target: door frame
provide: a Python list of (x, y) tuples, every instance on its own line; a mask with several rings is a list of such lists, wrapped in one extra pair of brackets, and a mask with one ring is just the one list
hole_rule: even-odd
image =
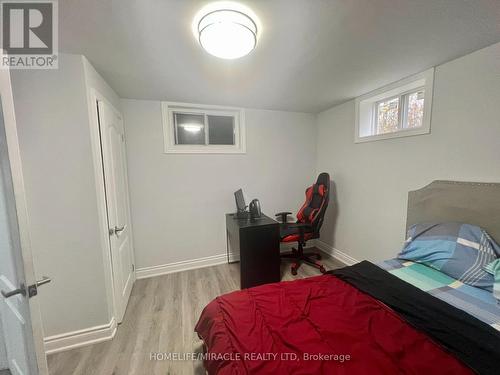
[[(10, 70), (4, 69), (0, 69), (0, 83), (1, 97), (5, 129), (9, 160), (11, 171), (20, 240), (22, 261), (24, 266), (24, 274), (26, 285), (36, 284), (36, 276), (33, 262), (31, 242), (29, 227), (30, 222), (27, 205), (19, 142), (10, 74)], [(31, 325), (34, 341), (34, 347), (35, 353), (28, 352), (28, 356), (35, 356), (28, 359), (31, 364), (36, 363), (37, 369), (30, 368), (31, 372), (38, 371), (38, 375), (48, 375), (47, 361), (44, 344), (44, 337), (42, 321), (38, 298), (35, 296), (28, 299), (30, 314)], [(4, 52), (0, 50), (0, 57)]]
[[(114, 284), (113, 269), (111, 255), (111, 245), (108, 224), (106, 194), (105, 190), (104, 169), (102, 154), (99, 119), (97, 102), (101, 101), (105, 103), (123, 120), (123, 116), (103, 94), (93, 87), (89, 87), (88, 92), (89, 122), (93, 163), (97, 198), (98, 213), (100, 233), (99, 235), (103, 254), (107, 301), (108, 301), (109, 320), (114, 319), (119, 323), (117, 319), (117, 306), (115, 289)], [(135, 257), (134, 242), (131, 223), (129, 222), (132, 257), (132, 261), (135, 266)], [(126, 189), (128, 208), (128, 216), (130, 222), (131, 220), (130, 203), (129, 192), (127, 183)], [(136, 279), (136, 268), (134, 266), (133, 279), (134, 283)], [(126, 178), (128, 182), (128, 171), (126, 170)]]

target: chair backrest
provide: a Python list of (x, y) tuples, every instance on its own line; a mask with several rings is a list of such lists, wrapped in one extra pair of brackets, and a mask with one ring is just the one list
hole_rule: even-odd
[(319, 175), (315, 184), (306, 189), (306, 200), (297, 214), (297, 222), (302, 223), (307, 223), (312, 225), (315, 234), (319, 235), (319, 231), (323, 223), (325, 213), (329, 203), (330, 181), (330, 175), (324, 172)]

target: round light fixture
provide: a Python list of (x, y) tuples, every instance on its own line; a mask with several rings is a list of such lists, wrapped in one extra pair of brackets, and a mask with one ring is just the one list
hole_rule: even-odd
[(201, 45), (207, 52), (217, 57), (225, 59), (236, 59), (246, 55), (252, 51), (255, 47), (257, 42), (257, 26), (255, 21), (248, 15), (238, 10), (228, 9), (218, 9), (209, 12), (202, 16), (197, 25), (198, 38)]

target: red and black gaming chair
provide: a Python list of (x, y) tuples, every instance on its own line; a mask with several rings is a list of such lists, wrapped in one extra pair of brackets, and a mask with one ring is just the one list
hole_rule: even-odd
[(281, 242), (298, 242), (298, 249), (293, 248), (291, 252), (281, 254), (281, 258), (288, 258), (294, 261), (291, 267), (291, 271), (293, 275), (297, 275), (297, 270), (302, 263), (306, 263), (318, 269), (324, 274), (326, 271), (323, 265), (318, 262), (321, 258), (320, 252), (310, 252), (304, 253), (304, 247), (307, 241), (311, 239), (319, 238), (320, 230), (329, 201), (330, 177), (328, 173), (321, 173), (318, 177), (316, 183), (306, 190), (306, 201), (297, 213), (297, 221), (294, 223), (287, 223), (287, 216), (292, 212), (281, 212), (276, 214), (277, 217), (281, 217), (280, 232)]

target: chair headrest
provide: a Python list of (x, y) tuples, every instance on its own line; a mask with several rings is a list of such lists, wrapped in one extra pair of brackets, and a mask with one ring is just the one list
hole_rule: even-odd
[(319, 175), (316, 182), (316, 185), (324, 185), (328, 188), (329, 188), (330, 182), (330, 177), (328, 173), (324, 172), (323, 172), (319, 174)]

